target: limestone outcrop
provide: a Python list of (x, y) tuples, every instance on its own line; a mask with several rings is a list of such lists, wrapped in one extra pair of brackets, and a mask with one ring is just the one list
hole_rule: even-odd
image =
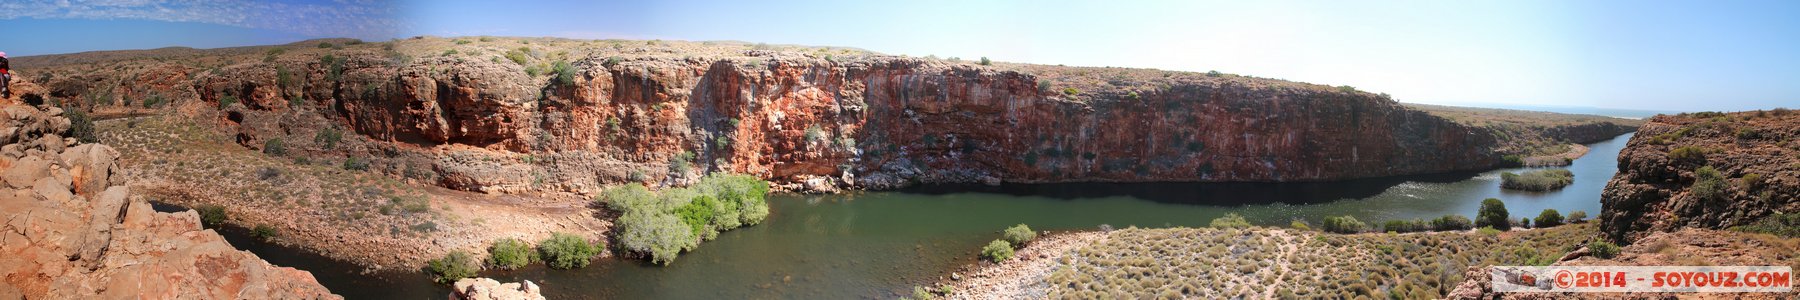
[(0, 210), (6, 213), (0, 233), (0, 299), (337, 299), (307, 272), (272, 265), (247, 252), (235, 249), (216, 233), (202, 228), (197, 214), (192, 211), (177, 213), (156, 212), (147, 201), (132, 194), (115, 168), (118, 153), (106, 145), (80, 144), (56, 134), (67, 131), (71, 122), (58, 109), (9, 104), (0, 118), (6, 144), (0, 154), (4, 185), (0, 187)]

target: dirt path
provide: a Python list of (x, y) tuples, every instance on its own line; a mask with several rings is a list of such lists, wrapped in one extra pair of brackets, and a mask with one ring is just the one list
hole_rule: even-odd
[[(1295, 274), (1289, 266), (1296, 261), (1299, 250), (1299, 245), (1294, 241), (1295, 236), (1289, 233), (1285, 230), (1272, 230), (1271, 235), (1282, 240), (1280, 244), (1281, 253), (1276, 257), (1274, 266), (1279, 269), (1274, 274), (1283, 274), (1288, 275)], [(1274, 287), (1285, 286), (1288, 276), (1276, 276), (1276, 281), (1265, 283), (1265, 286)], [(1277, 299), (1276, 289), (1271, 288), (1265, 290), (1261, 298), (1266, 299)]]
[(1013, 259), (998, 264), (982, 263), (978, 270), (962, 279), (948, 282), (953, 288), (954, 292), (946, 296), (951, 299), (1041, 299), (1047, 297), (1049, 288), (1046, 278), (1058, 265), (1057, 261), (1075, 249), (1104, 241), (1108, 237), (1105, 232), (1081, 232), (1048, 233), (1017, 252)]

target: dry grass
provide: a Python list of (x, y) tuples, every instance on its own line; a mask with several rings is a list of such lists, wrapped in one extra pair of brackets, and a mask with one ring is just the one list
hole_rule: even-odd
[(1440, 298), (1460, 282), (1468, 265), (1546, 265), (1597, 234), (1591, 223), (1544, 229), (1490, 235), (1472, 231), (1404, 234), (1366, 234), (1346, 235), (1268, 228), (1218, 230), (1209, 228), (1127, 229), (1113, 232), (1108, 240), (1079, 249), (1063, 259), (1049, 278), (1052, 299), (1139, 298), (1264, 299), (1322, 298), (1425, 299)]
[(587, 218), (567, 218), (592, 214), (579, 200), (570, 203), (530, 202), (451, 191), (420, 183), (412, 183), (376, 172), (345, 170), (338, 159), (314, 159), (310, 161), (269, 155), (234, 144), (229, 136), (206, 128), (205, 121), (169, 115), (101, 121), (97, 125), (101, 142), (116, 148), (129, 185), (155, 201), (185, 206), (220, 205), (227, 208), (228, 224), (245, 227), (266, 224), (282, 233), (274, 242), (307, 248), (329, 256), (377, 268), (417, 266), (452, 249), (476, 251), (486, 246), (486, 241), (503, 237), (536, 238), (556, 228), (586, 228), (590, 232), (605, 232), (603, 223)]

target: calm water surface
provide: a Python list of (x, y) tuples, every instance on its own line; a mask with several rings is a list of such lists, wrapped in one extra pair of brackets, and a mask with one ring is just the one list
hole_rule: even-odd
[[(1447, 214), (1474, 215), (1482, 198), (1502, 198), (1513, 216), (1534, 216), (1545, 208), (1598, 214), (1600, 191), (1616, 170), (1617, 155), (1632, 134), (1628, 134), (1590, 145), (1592, 152), (1567, 167), (1576, 175), (1574, 183), (1565, 189), (1546, 193), (1503, 191), (1498, 187), (1500, 172), (1519, 172), (1525, 169), (1371, 179), (1326, 183), (1221, 183), (1068, 184), (984, 186), (934, 186), (901, 191), (816, 196), (778, 195), (769, 200), (773, 213), (765, 224), (725, 232), (664, 268), (632, 261), (604, 260), (579, 270), (548, 270), (539, 265), (523, 270), (482, 274), (504, 281), (530, 280), (539, 284), (551, 299), (641, 299), (892, 298), (974, 260), (978, 248), (998, 236), (998, 229), (1023, 222), (1038, 230), (1088, 230), (1103, 224), (1119, 227), (1201, 226), (1227, 212), (1238, 212), (1257, 224), (1284, 226), (1296, 218), (1317, 224), (1324, 216), (1351, 215), (1372, 224), (1391, 219), (1433, 218)], [(419, 274), (359, 274), (354, 267), (300, 251), (252, 242), (241, 229), (226, 229), (230, 242), (274, 263), (312, 271), (330, 290), (353, 299), (442, 299), (449, 291)]]

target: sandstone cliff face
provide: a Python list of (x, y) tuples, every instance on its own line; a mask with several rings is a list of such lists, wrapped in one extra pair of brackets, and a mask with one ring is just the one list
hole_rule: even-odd
[[(370, 158), (377, 170), (466, 190), (497, 192), (546, 191), (592, 192), (603, 185), (631, 181), (680, 184), (705, 171), (742, 172), (793, 185), (824, 189), (839, 187), (889, 188), (917, 182), (1201, 181), (1315, 181), (1480, 169), (1499, 164), (1493, 134), (1402, 107), (1386, 97), (1358, 91), (1256, 78), (1142, 70), (1155, 84), (1115, 78), (1110, 83), (1080, 84), (1084, 78), (1040, 77), (1034, 67), (1081, 73), (1105, 68), (981, 66), (973, 63), (874, 55), (836, 58), (806, 53), (751, 50), (681, 56), (647, 50), (573, 60), (565, 82), (504, 60), (444, 56), (411, 60), (358, 49), (282, 55), (190, 75), (199, 100), (188, 107), (222, 106), (222, 130), (238, 132), (239, 142), (254, 149), (277, 137), (305, 153)], [(367, 136), (369, 143), (327, 146), (313, 137), (330, 127)]]
[[(1649, 233), (1684, 228), (1723, 228), (1750, 223), (1775, 214), (1800, 212), (1800, 154), (1800, 143), (1791, 142), (1800, 134), (1800, 115), (1779, 110), (1772, 112), (1707, 113), (1657, 116), (1641, 127), (1619, 156), (1619, 173), (1609, 182), (1602, 194), (1603, 211), (1599, 216), (1603, 232), (1616, 241), (1630, 241)], [(1715, 169), (1719, 175), (1717, 180), (1703, 180), (1697, 171), (1703, 167)]]
[(144, 199), (132, 196), (115, 167), (118, 153), (103, 144), (76, 144), (53, 133), (66, 131), (70, 124), (55, 107), (43, 111), (24, 105), (8, 105), (0, 116), (0, 140), (7, 142), (0, 159), (4, 185), (0, 187), (0, 207), (7, 215), (0, 233), (0, 298), (57, 299), (336, 299), (307, 272), (270, 265), (250, 253), (233, 249), (219, 234), (201, 228), (195, 212), (156, 213)]
[[(748, 58), (626, 59), (591, 58), (575, 62), (573, 81), (565, 84), (534, 82), (513, 65), (436, 59), (390, 69), (347, 68), (333, 93), (327, 117), (375, 140), (408, 145), (438, 158), (434, 166), (444, 185), (463, 189), (512, 191), (538, 189), (586, 191), (604, 184), (631, 181), (680, 180), (705, 169), (747, 173), (782, 182), (799, 182), (813, 177), (880, 188), (916, 181), (966, 182), (985, 179), (1024, 182), (1087, 181), (1313, 181), (1478, 169), (1496, 163), (1489, 134), (1401, 107), (1370, 94), (1287, 88), (1249, 88), (1228, 80), (1194, 81), (1121, 99), (1072, 99), (1044, 93), (1030, 74), (916, 59), (882, 58), (840, 63), (814, 58), (765, 54)], [(245, 103), (265, 103), (264, 84), (232, 83), (225, 86), (245, 86)], [(202, 82), (256, 80), (253, 76), (202, 77)], [(252, 105), (248, 114), (262, 114), (266, 106)], [(533, 155), (530, 161), (516, 159), (508, 152)], [(245, 132), (273, 131), (246, 127)]]

